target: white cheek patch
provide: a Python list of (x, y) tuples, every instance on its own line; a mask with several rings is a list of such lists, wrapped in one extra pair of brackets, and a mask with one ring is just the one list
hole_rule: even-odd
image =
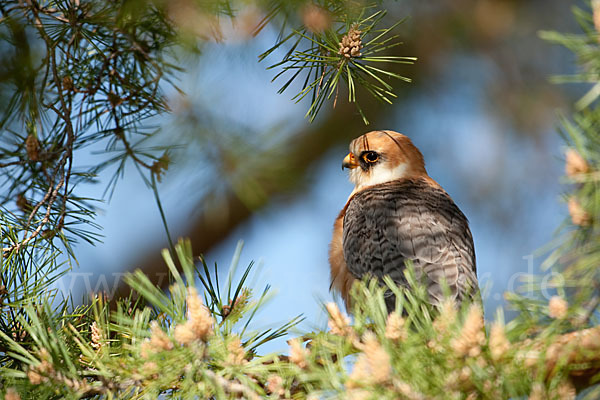
[(389, 168), (384, 164), (376, 164), (367, 171), (363, 171), (360, 167), (350, 170), (349, 175), (349, 180), (356, 186), (352, 194), (366, 187), (396, 180), (405, 176), (408, 167), (406, 163), (402, 163), (393, 168)]

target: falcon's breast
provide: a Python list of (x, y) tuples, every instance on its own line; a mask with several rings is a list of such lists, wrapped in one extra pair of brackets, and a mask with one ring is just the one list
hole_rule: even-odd
[[(426, 285), (432, 303), (438, 303), (444, 296), (443, 289), (444, 281), (453, 297), (459, 302), (466, 297), (473, 296), (477, 289), (476, 265), (473, 241), (466, 217), (443, 189), (430, 183), (426, 177), (396, 180), (365, 188), (352, 196), (343, 211), (343, 233), (342, 240), (343, 256), (348, 273), (358, 280), (367, 274), (380, 279), (387, 274), (397, 285), (406, 285), (405, 271), (407, 259), (413, 262), (416, 277)], [(394, 299), (392, 295), (386, 301), (389, 308), (394, 306)]]

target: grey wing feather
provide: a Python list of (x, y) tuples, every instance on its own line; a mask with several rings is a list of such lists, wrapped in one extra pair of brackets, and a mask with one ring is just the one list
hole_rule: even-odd
[(405, 285), (405, 261), (412, 260), (416, 276), (426, 284), (432, 302), (436, 303), (443, 298), (444, 281), (458, 302), (468, 296), (473, 296), (477, 290), (476, 264), (473, 242), (467, 219), (444, 190), (430, 185), (423, 180), (402, 180), (375, 186), (360, 192), (351, 199), (344, 217), (343, 242), (344, 257), (350, 272), (359, 279), (368, 274), (380, 278), (387, 274), (398, 285)]

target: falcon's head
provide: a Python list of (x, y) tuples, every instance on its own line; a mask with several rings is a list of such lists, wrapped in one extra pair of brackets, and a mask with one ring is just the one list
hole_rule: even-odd
[(355, 192), (363, 188), (403, 178), (427, 177), (423, 157), (421, 153), (407, 136), (393, 131), (372, 131), (353, 140), (349, 145), (350, 152), (343, 160), (342, 168), (350, 168), (349, 179), (355, 186)]

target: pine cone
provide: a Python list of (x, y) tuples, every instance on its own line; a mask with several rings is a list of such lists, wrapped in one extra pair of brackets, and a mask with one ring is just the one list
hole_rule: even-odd
[(363, 47), (361, 37), (362, 32), (354, 27), (352, 27), (345, 36), (342, 37), (340, 44), (340, 48), (338, 54), (342, 55), (347, 58), (356, 57), (360, 57), (361, 55), (360, 51)]

